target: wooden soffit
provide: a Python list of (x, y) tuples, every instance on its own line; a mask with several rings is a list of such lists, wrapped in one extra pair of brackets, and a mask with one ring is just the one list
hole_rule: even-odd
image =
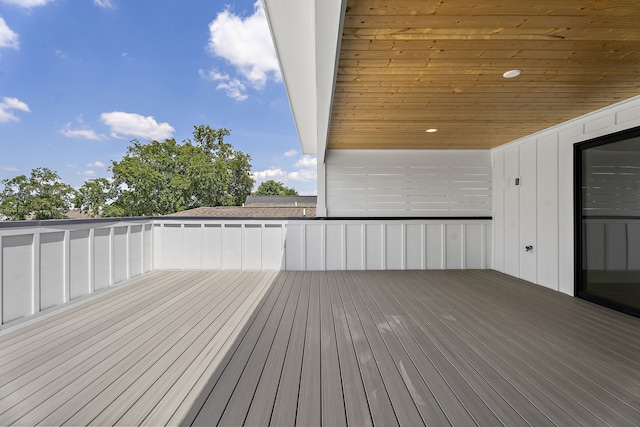
[[(439, 0), (347, 0), (347, 4), (333, 102), (328, 144), (328, 149), (484, 149), (491, 148), (640, 94), (640, 3), (636, 0)], [(505, 79), (502, 73), (515, 69), (523, 71), (520, 77)], [(432, 128), (439, 130), (433, 133), (424, 132)]]

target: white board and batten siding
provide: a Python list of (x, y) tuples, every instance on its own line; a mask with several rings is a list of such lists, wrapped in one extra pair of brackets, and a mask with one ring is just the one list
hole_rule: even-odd
[(69, 221), (0, 228), (0, 285), (1, 293), (0, 318), (4, 324), (44, 311), (151, 271), (151, 256), (152, 220), (136, 222), (117, 221), (113, 222), (87, 222)]
[[(575, 144), (624, 130), (640, 126), (640, 97), (635, 97), (494, 149), (491, 153), (493, 173), (493, 260), (495, 269), (570, 295), (574, 294), (574, 186), (573, 152)], [(622, 241), (640, 244), (635, 227), (625, 226)], [(618, 230), (611, 230), (612, 234), (623, 229), (620, 225)], [(527, 251), (525, 246), (532, 246), (533, 250)]]
[(156, 220), (154, 227), (154, 269), (289, 270), (297, 271), (411, 269), (482, 269), (491, 267), (491, 220), (469, 220), (452, 218), (444, 220), (312, 220), (266, 221), (162, 220)]
[(490, 152), (486, 150), (329, 150), (326, 155), (325, 173), (327, 217), (490, 217), (492, 210), (492, 177)]

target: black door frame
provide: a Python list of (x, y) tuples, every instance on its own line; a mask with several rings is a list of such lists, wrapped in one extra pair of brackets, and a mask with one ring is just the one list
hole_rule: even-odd
[(621, 312), (640, 317), (640, 309), (633, 308), (607, 299), (590, 294), (584, 290), (585, 285), (584, 281), (585, 277), (583, 266), (583, 220), (585, 217), (582, 212), (582, 205), (583, 201), (582, 192), (582, 181), (583, 177), (582, 158), (582, 154), (584, 150), (632, 138), (640, 137), (640, 126), (637, 127), (591, 139), (580, 143), (574, 144), (573, 164), (574, 168), (574, 275), (574, 295), (578, 297)]

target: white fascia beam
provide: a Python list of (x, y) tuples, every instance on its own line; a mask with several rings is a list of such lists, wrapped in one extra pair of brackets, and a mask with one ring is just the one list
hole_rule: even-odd
[(326, 149), (333, 94), (346, 0), (263, 0), (267, 17), (271, 31), (303, 152), (307, 154), (318, 154), (318, 162), (323, 162)]

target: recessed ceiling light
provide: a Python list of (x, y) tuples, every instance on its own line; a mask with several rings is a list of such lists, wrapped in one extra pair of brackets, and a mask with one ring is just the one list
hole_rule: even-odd
[(522, 72), (522, 71), (517, 69), (513, 69), (513, 70), (506, 71), (503, 75), (504, 78), (513, 78), (519, 76)]
[(428, 133), (432, 133), (437, 132), (438, 129), (432, 128), (428, 129), (425, 131)]

